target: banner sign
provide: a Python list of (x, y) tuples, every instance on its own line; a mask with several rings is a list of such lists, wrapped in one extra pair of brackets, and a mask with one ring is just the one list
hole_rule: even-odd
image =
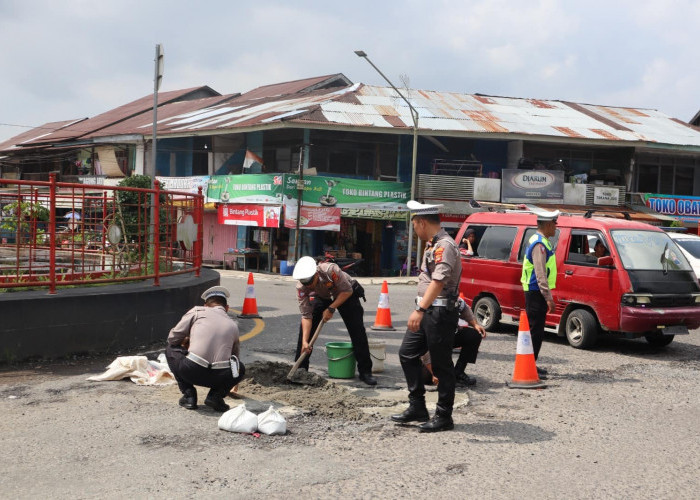
[(279, 227), (281, 211), (281, 206), (270, 206), (247, 204), (218, 204), (218, 223), (228, 225), (254, 226), (261, 227)]
[(235, 175), (210, 176), (206, 196), (206, 202), (225, 203), (282, 204), (283, 175), (261, 174), (243, 174)]
[(609, 187), (595, 186), (594, 189), (594, 204), (599, 205), (612, 205), (617, 206), (619, 203), (619, 196), (620, 192), (618, 188), (614, 187)]
[(187, 192), (189, 194), (197, 194), (200, 186), (202, 187), (202, 194), (206, 197), (209, 178), (209, 176), (174, 177), (170, 177), (156, 176), (156, 180), (158, 180), (162, 190)]
[[(315, 230), (340, 231), (340, 225), (341, 209), (332, 207), (309, 207), (301, 206), (300, 229)], [(297, 206), (291, 203), (285, 205), (285, 212), (284, 227), (296, 230)]]
[(354, 218), (367, 219), (382, 220), (405, 221), (407, 218), (408, 212), (404, 211), (394, 211), (364, 208), (341, 208), (341, 217), (348, 218)]
[(670, 195), (646, 193), (644, 196), (646, 206), (658, 213), (676, 217), (682, 220), (696, 221), (700, 220), (700, 197), (690, 196), (682, 196), (682, 197)]
[[(407, 211), (406, 204), (409, 199), (410, 186), (406, 183), (318, 176), (305, 176), (303, 180), (303, 191), (302, 198), (304, 205), (310, 206), (346, 208), (364, 208), (397, 211)], [(289, 199), (298, 199), (297, 175), (285, 174), (283, 194)]]
[(501, 198), (503, 203), (544, 202), (563, 202), (564, 194), (564, 171), (507, 169), (503, 169), (501, 186), (502, 190), (502, 194)]

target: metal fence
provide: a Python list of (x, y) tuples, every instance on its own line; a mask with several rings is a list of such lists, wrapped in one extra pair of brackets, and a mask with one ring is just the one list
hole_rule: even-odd
[(67, 183), (56, 182), (56, 174), (51, 174), (49, 181), (35, 181), (0, 179), (0, 290), (22, 287), (47, 289), (55, 294), (57, 287), (153, 279), (153, 285), (159, 285), (160, 277), (185, 273), (200, 273), (202, 261), (202, 239), (203, 197), (200, 189), (198, 194), (161, 190), (157, 180), (152, 189)]

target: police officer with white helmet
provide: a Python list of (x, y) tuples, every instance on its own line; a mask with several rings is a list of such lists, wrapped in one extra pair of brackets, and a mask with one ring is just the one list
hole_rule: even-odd
[(312, 348), (309, 344), (311, 334), (317, 327), (321, 320), (330, 321), (337, 310), (340, 314), (351, 338), (356, 359), (360, 380), (369, 385), (376, 385), (377, 381), (372, 375), (372, 362), (370, 356), (366, 331), (363, 320), (364, 310), (358, 299), (364, 298), (364, 291), (357, 281), (341, 270), (337, 264), (325, 262), (317, 264), (313, 257), (305, 256), (296, 263), (292, 277), (298, 281), (296, 288), (299, 308), (302, 315), (295, 361), (305, 352), (309, 354), (299, 367), (308, 370)]

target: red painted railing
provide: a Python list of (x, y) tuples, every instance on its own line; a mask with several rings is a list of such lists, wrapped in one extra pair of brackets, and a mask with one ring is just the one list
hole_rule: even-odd
[(51, 174), (49, 181), (0, 180), (0, 292), (16, 288), (48, 288), (49, 293), (55, 293), (57, 287), (153, 279), (153, 285), (157, 286), (161, 277), (185, 273), (200, 274), (202, 262), (202, 238), (203, 198), (200, 187), (198, 194), (161, 190), (157, 180), (152, 189), (56, 182), (55, 174)]

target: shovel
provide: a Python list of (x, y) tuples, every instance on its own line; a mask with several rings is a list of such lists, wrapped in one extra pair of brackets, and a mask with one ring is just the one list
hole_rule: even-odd
[[(300, 356), (288, 374), (287, 379), (291, 381), (294, 374), (295, 374), (299, 367), (308, 355), (307, 351), (302, 352)], [(321, 320), (318, 325), (309, 343), (309, 347), (313, 347), (313, 346), (319, 335), (322, 328), (326, 321)]]

